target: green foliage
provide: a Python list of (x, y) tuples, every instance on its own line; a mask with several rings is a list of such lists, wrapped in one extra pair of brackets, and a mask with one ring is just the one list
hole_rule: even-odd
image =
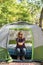
[(16, 44), (16, 41), (14, 40), (9, 40), (9, 44)]
[(19, 30), (20, 32), (20, 30), (27, 31), (32, 31), (28, 28), (10, 28), (10, 30), (15, 30), (15, 31)]
[(17, 0), (0, 0), (0, 24), (4, 24), (11, 23), (17, 21), (28, 21), (30, 23), (34, 23), (36, 21), (37, 15), (40, 11), (40, 7), (38, 3), (38, 5), (34, 3), (30, 2), (27, 0), (21, 0), (20, 4), (19, 2), (18, 4)]
[[(16, 40), (9, 40), (9, 44), (16, 44)], [(26, 41), (24, 42), (26, 43), (32, 43), (32, 40), (28, 40)]]

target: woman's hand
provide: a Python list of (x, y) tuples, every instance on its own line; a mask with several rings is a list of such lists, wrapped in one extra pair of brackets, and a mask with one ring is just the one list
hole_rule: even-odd
[(20, 46), (24, 44), (20, 42), (18, 42), (18, 46), (19, 44)]

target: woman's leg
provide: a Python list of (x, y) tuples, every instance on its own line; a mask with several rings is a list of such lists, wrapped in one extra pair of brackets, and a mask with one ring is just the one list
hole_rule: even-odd
[(17, 58), (19, 61), (20, 57), (20, 48), (17, 48), (16, 50), (17, 54)]
[(24, 49), (22, 50), (24, 57), (26, 54), (26, 48), (22, 48)]
[(25, 60), (26, 50), (26, 48), (23, 48), (22, 51), (22, 55), (23, 53), (22, 59)]

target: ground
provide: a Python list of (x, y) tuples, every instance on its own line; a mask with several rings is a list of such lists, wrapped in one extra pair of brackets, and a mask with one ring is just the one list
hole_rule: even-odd
[(1, 64), (0, 62), (0, 65), (42, 65), (39, 63), (34, 63), (36, 62), (30, 63), (19, 63), (21, 62), (17, 63), (19, 62), (15, 63), (17, 62), (7, 63), (2, 62)]

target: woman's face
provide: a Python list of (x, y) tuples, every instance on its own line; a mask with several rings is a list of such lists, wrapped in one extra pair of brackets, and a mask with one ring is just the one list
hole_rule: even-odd
[(23, 34), (19, 34), (19, 37), (22, 38)]

